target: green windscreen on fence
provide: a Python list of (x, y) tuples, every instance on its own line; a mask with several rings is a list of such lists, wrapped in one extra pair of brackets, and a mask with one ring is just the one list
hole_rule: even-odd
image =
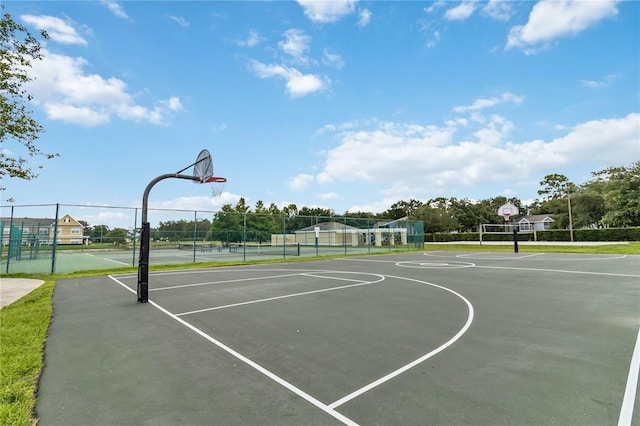
[(10, 230), (10, 236), (8, 248), (8, 255), (9, 259), (20, 259), (21, 255), (22, 243), (22, 234), (23, 234), (22, 230), (14, 226), (12, 226)]
[[(203, 262), (235, 262), (261, 258), (279, 259), (383, 253), (392, 251), (422, 249), (424, 240), (422, 221), (373, 217), (327, 216), (295, 214), (278, 212), (198, 211), (159, 209), (149, 209), (150, 236), (149, 249), (149, 265)], [(56, 204), (57, 205), (12, 206), (11, 216), (4, 215), (0, 220), (3, 231), (1, 269), (8, 273), (62, 273), (92, 269), (107, 269), (138, 266), (140, 245), (140, 210), (136, 208)]]

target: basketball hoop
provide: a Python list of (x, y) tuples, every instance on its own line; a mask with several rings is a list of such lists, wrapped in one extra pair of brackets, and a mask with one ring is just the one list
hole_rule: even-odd
[(203, 181), (209, 184), (211, 188), (212, 197), (220, 197), (223, 191), (227, 179), (223, 177), (212, 176)]
[(515, 205), (508, 203), (503, 205), (499, 208), (497, 213), (504, 218), (504, 220), (508, 222), (511, 216), (513, 215), (517, 215), (519, 214), (519, 210)]
[(211, 188), (212, 197), (220, 197), (223, 191), (225, 183), (228, 182), (226, 178), (214, 176), (214, 169), (211, 155), (208, 150), (205, 149), (200, 152), (194, 164), (193, 177), (194, 175), (194, 183), (208, 183)]

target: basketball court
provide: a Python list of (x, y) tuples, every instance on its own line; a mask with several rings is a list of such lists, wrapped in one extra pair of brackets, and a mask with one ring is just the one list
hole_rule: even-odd
[(148, 303), (138, 303), (138, 274), (60, 280), (53, 295), (54, 313), (45, 350), (45, 367), (40, 381), (36, 411), (42, 425), (95, 424), (323, 424), (599, 424), (629, 424), (638, 422), (637, 380), (640, 351), (638, 344), (640, 293), (640, 256), (525, 253), (417, 252), (289, 263), (170, 271), (148, 274)]

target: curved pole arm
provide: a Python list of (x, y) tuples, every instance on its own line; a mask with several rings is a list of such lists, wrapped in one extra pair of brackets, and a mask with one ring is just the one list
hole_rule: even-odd
[(138, 273), (137, 298), (139, 303), (144, 303), (148, 302), (148, 283), (149, 261), (150, 229), (148, 221), (148, 197), (151, 190), (155, 184), (162, 180), (169, 178), (176, 178), (197, 181), (202, 181), (203, 178), (189, 175), (184, 175), (177, 173), (167, 174), (159, 176), (151, 181), (147, 186), (144, 192), (142, 208), (142, 224), (140, 238), (140, 249)]

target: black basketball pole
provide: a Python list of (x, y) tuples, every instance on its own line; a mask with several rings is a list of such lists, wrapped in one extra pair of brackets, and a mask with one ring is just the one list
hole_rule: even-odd
[(138, 302), (143, 303), (148, 302), (148, 287), (149, 265), (150, 226), (148, 220), (148, 196), (153, 186), (160, 181), (169, 178), (174, 178), (185, 179), (195, 181), (202, 181), (202, 177), (196, 176), (184, 175), (178, 174), (186, 169), (186, 168), (177, 173), (161, 175), (150, 182), (144, 191), (142, 209), (142, 218), (140, 251), (138, 273), (137, 298)]

